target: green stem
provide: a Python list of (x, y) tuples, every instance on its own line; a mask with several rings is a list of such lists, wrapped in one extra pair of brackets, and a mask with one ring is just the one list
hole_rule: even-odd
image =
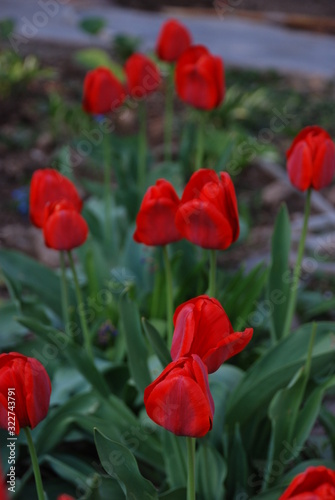
[(164, 132), (165, 144), (165, 161), (171, 161), (172, 153), (172, 142), (173, 120), (173, 107), (174, 87), (173, 83), (174, 69), (174, 65), (169, 66), (169, 73), (167, 77), (166, 84), (165, 110), (165, 128)]
[(45, 500), (44, 490), (43, 487), (41, 475), (38, 461), (34, 444), (32, 438), (30, 430), (28, 427), (24, 427), (25, 432), (32, 464), (35, 477), (35, 481), (38, 498), (38, 500)]
[(106, 252), (108, 255), (111, 249), (112, 241), (112, 226), (111, 211), (112, 207), (111, 186), (111, 150), (108, 136), (106, 136), (103, 141), (104, 167), (104, 192), (105, 214), (105, 236)]
[(299, 245), (297, 258), (293, 273), (293, 281), (289, 298), (289, 302), (287, 311), (285, 321), (283, 332), (283, 337), (288, 336), (290, 332), (292, 321), (296, 305), (297, 295), (302, 261), (304, 252), (308, 226), (308, 221), (310, 212), (311, 204), (311, 189), (308, 189), (307, 195), (305, 203), (305, 207), (303, 227), (301, 233)]
[(139, 113), (139, 123), (140, 127), (138, 141), (139, 139), (138, 148), (138, 185), (139, 193), (142, 195), (144, 192), (146, 177), (146, 170), (147, 148), (146, 123), (146, 113), (145, 102), (143, 101), (139, 103), (138, 109)]
[(163, 254), (164, 262), (166, 277), (166, 290), (167, 312), (167, 317), (168, 339), (168, 346), (170, 347), (172, 343), (173, 329), (173, 295), (172, 274), (171, 265), (168, 254), (167, 246), (163, 246)]
[(84, 305), (81, 290), (79, 284), (77, 273), (75, 268), (73, 259), (71, 251), (68, 251), (68, 256), (72, 272), (75, 285), (75, 290), (77, 298), (78, 308), (81, 325), (84, 339), (84, 345), (87, 352), (92, 362), (94, 362), (93, 353), (90, 338), (90, 336), (85, 316), (84, 309)]
[(195, 447), (196, 439), (194, 438), (186, 437), (187, 442), (188, 462), (188, 474), (187, 495), (187, 500), (195, 500)]
[(205, 121), (204, 119), (205, 117), (204, 112), (199, 111), (199, 120), (197, 130), (196, 156), (195, 161), (195, 171), (196, 171), (203, 167), (204, 142), (204, 125)]
[(210, 261), (209, 282), (209, 296), (214, 298), (215, 297), (216, 289), (216, 260), (217, 254), (216, 250), (211, 249), (209, 255)]
[(67, 288), (66, 272), (64, 255), (64, 251), (60, 251), (61, 276), (61, 299), (62, 305), (63, 319), (65, 327), (65, 331), (68, 336), (71, 336), (70, 326), (69, 311), (69, 306)]

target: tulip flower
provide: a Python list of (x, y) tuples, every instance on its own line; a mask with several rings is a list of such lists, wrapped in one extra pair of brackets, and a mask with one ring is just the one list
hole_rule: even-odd
[(144, 402), (148, 416), (156, 423), (173, 433), (180, 436), (197, 437), (201, 437), (211, 430), (214, 410), (214, 403), (209, 389), (208, 380), (208, 374), (205, 366), (197, 355), (191, 355), (193, 356), (183, 357), (169, 364), (157, 379), (146, 388), (144, 394)]
[(180, 240), (182, 237), (175, 224), (175, 215), (180, 204), (180, 200), (173, 186), (167, 181), (163, 179), (159, 179), (154, 186), (150, 187), (145, 194), (136, 219), (136, 229), (134, 236), (134, 241), (150, 246), (165, 245)]
[(58, 496), (57, 499), (58, 500), (75, 500), (74, 497), (71, 496), (67, 494), (62, 494)]
[(335, 146), (330, 136), (325, 130), (318, 126), (309, 126), (301, 130), (294, 140), (286, 154), (287, 158), (287, 170), (291, 183), (299, 190), (304, 191), (310, 188), (318, 190), (329, 185), (333, 178), (335, 170)]
[(171, 62), (176, 62), (185, 50), (188, 49), (192, 42), (189, 30), (180, 22), (174, 19), (170, 19), (165, 22), (161, 28), (157, 41), (156, 48), (156, 52), (158, 56), (162, 61)]
[(158, 69), (154, 62), (146, 56), (136, 52), (129, 57), (125, 64), (125, 71), (127, 79), (127, 90), (130, 96), (135, 99), (140, 99), (154, 92), (159, 86), (161, 82), (161, 77)]
[(175, 78), (176, 84), (176, 91), (181, 100), (190, 105), (201, 110), (210, 110), (219, 106), (223, 100), (225, 91), (223, 63), (221, 58), (211, 55), (207, 48), (201, 45), (195, 45), (190, 47), (184, 52), (177, 61)]
[(75, 208), (72, 203), (66, 200), (61, 200), (61, 201), (47, 205), (45, 212), (45, 221), (43, 227), (43, 232), (46, 245), (50, 248), (57, 250), (64, 250), (68, 251), (80, 246), (86, 241), (88, 234), (88, 227), (86, 221)]
[(239, 223), (237, 203), (234, 186), (228, 173), (220, 172), (220, 179), (214, 170), (206, 169), (201, 169), (193, 174), (185, 188), (180, 205), (176, 214), (176, 225), (183, 237), (202, 248), (223, 250), (229, 247), (232, 243), (236, 241), (239, 235)]
[(227, 315), (220, 303), (216, 300), (205, 295), (201, 295), (182, 304), (176, 309), (173, 320), (175, 328), (171, 348), (171, 356), (174, 361), (181, 357), (194, 354), (199, 356), (206, 366), (209, 373), (213, 373), (228, 359), (242, 351), (251, 340), (253, 333), (253, 328), (248, 328), (241, 332), (234, 332), (233, 328)]
[(7, 430), (8, 428), (8, 400), (8, 390), (13, 389), (14, 406), (11, 412), (15, 414), (15, 434), (19, 435), (21, 428), (28, 427), (32, 429), (36, 427), (40, 421), (44, 419), (48, 413), (51, 390), (51, 383), (48, 375), (44, 367), (37, 359), (31, 358), (15, 352), (0, 354), (0, 427)]
[(289, 486), (278, 500), (331, 500), (335, 499), (335, 471), (334, 471), (323, 466), (308, 467), (305, 471), (294, 478)]
[(101, 114), (105, 114), (114, 110), (122, 105), (126, 96), (126, 94), (122, 84), (108, 68), (104, 67), (99, 67), (92, 70), (87, 73), (84, 81), (83, 96), (83, 109), (88, 113), (97, 115)]
[(45, 168), (47, 169), (39, 169), (34, 172), (32, 177), (30, 189), (29, 211), (31, 222), (37, 227), (42, 228), (44, 221), (44, 210), (47, 203), (57, 202), (63, 199), (70, 201), (76, 210), (80, 212), (82, 208), (82, 201), (80, 198), (76, 188), (72, 182), (67, 178), (54, 169)]

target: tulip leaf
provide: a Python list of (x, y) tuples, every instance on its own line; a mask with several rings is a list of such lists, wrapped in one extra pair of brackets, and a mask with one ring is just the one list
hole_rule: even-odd
[(163, 366), (165, 368), (172, 360), (171, 356), (161, 336), (154, 326), (148, 321), (144, 318), (142, 318), (142, 323), (147, 337), (150, 344)]
[[(300, 367), (305, 364), (312, 325), (308, 324), (301, 327), (288, 337), (282, 340), (278, 344), (268, 351), (248, 370), (228, 401), (227, 407), (226, 424), (232, 428), (239, 421), (242, 429), (249, 422), (260, 421), (265, 415), (266, 409), (277, 391), (287, 386), (289, 382)], [(325, 375), (333, 368), (334, 350), (335, 350), (334, 341), (335, 323), (329, 322), (319, 322), (314, 345), (311, 369), (311, 375)]]
[(130, 500), (151, 500), (158, 499), (158, 494), (152, 483), (143, 477), (140, 472), (135, 458), (131, 452), (123, 445), (115, 441), (110, 440), (97, 429), (95, 427), (94, 434), (97, 451), (102, 465), (105, 470), (111, 477), (116, 479), (125, 493), (126, 498)]
[[(20, 284), (22, 288), (29, 290), (35, 293), (43, 304), (47, 306), (59, 316), (62, 317), (61, 294), (60, 279), (52, 270), (33, 259), (21, 253), (11, 250), (2, 250), (0, 252), (0, 267), (5, 277), (8, 276), (11, 282)], [(69, 286), (70, 301), (73, 298), (72, 290)]]
[(162, 500), (185, 500), (187, 492), (185, 488), (175, 488), (170, 490), (159, 495), (159, 499)]
[[(90, 359), (90, 358), (84, 348), (76, 344), (64, 333), (51, 327), (46, 326), (31, 318), (21, 317), (17, 320), (44, 340), (50, 345), (54, 346), (53, 360), (57, 354), (63, 355), (68, 360), (70, 364), (75, 366), (78, 370), (103, 397), (108, 397), (110, 393), (109, 388), (102, 374), (97, 369)], [(42, 354), (41, 359), (42, 364), (46, 364), (48, 362), (48, 358)]]
[(125, 335), (130, 371), (136, 385), (140, 392), (144, 392), (145, 388), (151, 383), (151, 379), (148, 367), (148, 351), (142, 334), (138, 308), (134, 301), (132, 301), (124, 294), (120, 300), (120, 314), (122, 321), (123, 330)]
[(78, 63), (88, 70), (98, 68), (96, 67), (103, 66), (109, 68), (113, 72), (117, 79), (119, 79), (122, 83), (125, 79), (125, 75), (122, 66), (118, 64), (110, 58), (107, 52), (102, 49), (96, 48), (89, 48), (77, 51), (74, 56), (76, 62)]
[(332, 447), (333, 455), (335, 458), (335, 415), (331, 412), (324, 406), (322, 406), (319, 417), (321, 422), (329, 437), (329, 440)]
[(196, 456), (196, 468), (197, 490), (201, 496), (207, 500), (216, 500), (219, 498), (224, 498), (224, 482), (227, 472), (226, 464), (222, 456), (215, 448), (205, 442), (198, 450)]
[(289, 261), (291, 238), (290, 220), (286, 205), (283, 204), (276, 219), (272, 240), (271, 262), (267, 290), (267, 299), (271, 305), (270, 326), (272, 334), (274, 340), (278, 340), (282, 335), (284, 320), (286, 316), (289, 294), (289, 271), (290, 273)]
[(239, 424), (236, 423), (233, 436), (231, 436), (231, 441), (228, 450), (229, 450), (228, 454), (227, 465), (229, 473), (227, 476), (226, 486), (227, 490), (227, 498), (238, 498), (239, 494), (242, 497), (246, 492), (248, 485), (248, 465), (247, 456), (240, 432)]
[(167, 482), (171, 488), (176, 488), (184, 486), (187, 480), (187, 473), (186, 458), (187, 454), (186, 445), (186, 440), (179, 437), (164, 429), (161, 429), (161, 440), (164, 453), (165, 468), (167, 475)]

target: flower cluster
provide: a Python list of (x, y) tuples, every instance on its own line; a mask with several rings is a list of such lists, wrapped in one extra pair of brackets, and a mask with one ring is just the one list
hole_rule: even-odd
[[(156, 48), (156, 54), (160, 60), (169, 63), (176, 63), (175, 79), (176, 93), (182, 101), (200, 110), (210, 110), (219, 106), (223, 102), (225, 90), (223, 62), (220, 58), (212, 55), (206, 47), (199, 45), (192, 45), (192, 40), (188, 29), (175, 19), (171, 19), (163, 25), (158, 37)], [(159, 88), (162, 79), (157, 65), (145, 55), (140, 53), (133, 53), (124, 64), (125, 83), (118, 79), (108, 67), (98, 67), (88, 72), (85, 78), (83, 92), (83, 109), (89, 114), (105, 114), (115, 110), (122, 105), (126, 97), (137, 99), (142, 99)]]
[[(228, 248), (239, 237), (239, 223), (237, 203), (235, 191), (232, 181), (228, 173), (222, 172), (219, 177), (213, 169), (201, 169), (192, 175), (184, 190), (181, 201), (170, 182), (162, 179), (156, 182), (155, 186), (149, 188), (144, 197), (136, 221), (136, 230), (134, 236), (135, 241), (148, 245), (165, 245), (179, 240), (183, 237), (189, 241), (203, 248), (221, 250)], [(151, 230), (155, 226), (155, 231)]]
[(205, 295), (201, 295), (182, 304), (176, 310), (174, 316), (174, 332), (171, 350), (171, 356), (173, 360), (164, 370), (159, 377), (146, 388), (144, 395), (144, 401), (148, 415), (153, 421), (177, 435), (192, 437), (202, 437), (212, 428), (214, 409), (214, 403), (209, 389), (208, 374), (218, 370), (222, 363), (245, 348), (252, 338), (253, 329), (248, 328), (242, 332), (234, 332), (228, 317), (220, 303), (216, 300)]
[(30, 190), (30, 200), (29, 204), (30, 218), (35, 227), (42, 228), (46, 246), (56, 250), (70, 250), (81, 245), (86, 241), (88, 234), (88, 227), (85, 220), (80, 213), (83, 205), (82, 201), (73, 183), (67, 178), (55, 170), (46, 168), (35, 171), (32, 178)]

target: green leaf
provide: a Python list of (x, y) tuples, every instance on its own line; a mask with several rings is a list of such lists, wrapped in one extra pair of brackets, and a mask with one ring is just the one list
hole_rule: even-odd
[(66, 334), (51, 327), (46, 326), (31, 318), (22, 317), (18, 319), (20, 323), (28, 328), (41, 338), (54, 346), (56, 350), (54, 356), (58, 353), (64, 356), (71, 365), (75, 366), (78, 370), (93, 387), (104, 397), (108, 397), (110, 393), (109, 388), (102, 374), (97, 369), (90, 359), (84, 348), (74, 343)]
[(9, 301), (3, 304), (0, 304), (0, 351), (5, 350), (10, 346), (14, 346), (16, 342), (20, 341), (23, 335), (27, 333), (27, 329), (22, 326), (17, 322), (15, 318), (19, 315), (19, 309), (17, 305), (16, 301)]
[(115, 441), (110, 440), (97, 429), (94, 432), (96, 446), (102, 466), (111, 477), (117, 479), (121, 487), (125, 492), (126, 498), (130, 500), (151, 500), (158, 499), (158, 495), (156, 490), (152, 484), (140, 474), (136, 460), (132, 453), (126, 447)]
[(272, 313), (270, 317), (270, 326), (274, 340), (281, 338), (283, 329), (283, 320), (286, 316), (289, 294), (290, 284), (286, 274), (289, 272), (289, 259), (291, 239), (290, 219), (286, 205), (283, 204), (276, 219), (272, 241), (271, 262), (267, 290), (267, 296), (268, 300), (272, 306)]
[(148, 366), (148, 351), (142, 334), (138, 308), (136, 304), (125, 295), (120, 300), (120, 315), (122, 320), (124, 335), (125, 333), (130, 370), (135, 383), (140, 392), (144, 392), (145, 389), (151, 382)]
[(187, 492), (185, 488), (175, 488), (170, 490), (159, 495), (159, 499), (162, 500), (185, 500)]
[(325, 429), (329, 437), (330, 443), (332, 447), (333, 455), (335, 458), (335, 415), (328, 410), (324, 405), (321, 409), (320, 414), (320, 419), (321, 423)]
[(166, 346), (166, 345), (161, 336), (154, 326), (148, 321), (144, 318), (142, 318), (142, 323), (149, 342), (157, 356), (165, 368), (172, 360), (171, 356)]
[[(282, 340), (257, 361), (245, 374), (242, 380), (233, 393), (228, 402), (226, 421), (227, 425), (233, 427), (237, 421), (241, 423), (241, 430), (248, 422), (262, 419), (271, 400), (276, 392), (287, 385), (299, 368), (305, 364), (307, 355), (307, 348), (312, 326), (308, 324), (301, 327), (288, 337)], [(334, 339), (335, 324), (331, 322), (319, 322), (313, 351), (311, 375), (324, 375), (333, 369), (334, 349)]]
[(210, 375), (209, 382), (211, 392), (215, 406), (215, 412), (212, 431), (208, 435), (209, 441), (216, 447), (220, 446), (222, 441), (222, 435), (225, 423), (225, 419), (227, 403), (228, 398), (238, 384), (241, 380), (244, 374), (242, 370), (225, 362), (217, 371)]
[(90, 48), (88, 49), (83, 49), (76, 52), (74, 56), (75, 61), (87, 69), (94, 69), (100, 66), (108, 67), (122, 83), (125, 79), (125, 75), (122, 66), (116, 63), (109, 57), (108, 53), (101, 49), (95, 48)]
[(224, 485), (223, 485), (227, 472), (226, 464), (223, 458), (215, 448), (205, 443), (197, 450), (196, 459), (196, 467), (197, 489), (202, 497), (207, 500), (216, 500), (219, 498), (224, 498)]
[(227, 477), (227, 498), (234, 498), (240, 494), (241, 496), (247, 491), (248, 479), (248, 464), (246, 452), (243, 444), (239, 427), (239, 424), (235, 424), (234, 434), (231, 438), (232, 441), (229, 446), (229, 452), (227, 461), (227, 465), (229, 473)]
[(187, 453), (186, 444), (186, 440), (162, 428), (160, 434), (162, 444), (162, 448), (164, 451), (164, 458), (168, 484), (172, 488), (176, 488), (185, 486), (187, 479), (187, 472), (186, 459)]
[[(62, 317), (61, 294), (60, 279), (52, 270), (27, 256), (12, 250), (0, 250), (0, 267), (5, 276), (9, 276), (10, 280), (35, 293), (41, 301), (41, 302), (49, 307), (59, 316)], [(71, 299), (71, 292), (69, 289)]]
[(100, 33), (102, 29), (106, 27), (106, 20), (100, 17), (95, 17), (91, 16), (83, 19), (79, 22), (79, 27), (84, 31), (92, 35), (96, 35)]

